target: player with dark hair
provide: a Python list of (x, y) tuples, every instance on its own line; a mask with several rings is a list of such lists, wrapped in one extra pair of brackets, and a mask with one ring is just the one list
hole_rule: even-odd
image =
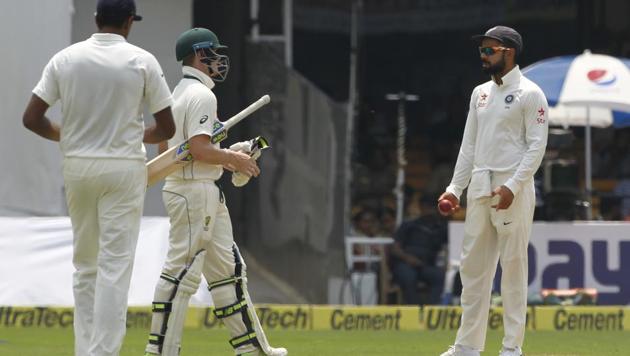
[[(152, 54), (125, 41), (134, 21), (140, 20), (133, 0), (98, 0), (95, 18), (99, 31), (86, 40), (72, 45), (55, 54), (46, 66), (24, 113), (23, 122), (26, 127), (41, 136), (59, 143), (64, 156), (63, 171), (66, 197), (74, 234), (73, 263), (75, 268), (73, 286), (75, 305), (74, 316), (75, 356), (118, 355), (125, 334), (128, 293), (143, 208), (147, 174), (145, 165), (146, 155), (143, 143), (158, 143), (172, 136), (175, 129), (171, 110), (172, 98), (159, 64)], [(57, 100), (62, 104), (62, 125), (50, 121), (44, 114)], [(156, 119), (156, 125), (145, 128), (142, 114), (145, 104)]]
[(547, 101), (541, 89), (522, 75), (516, 61), (523, 48), (521, 35), (513, 29), (505, 26), (495, 26), (483, 34), (472, 38), (478, 43), (483, 72), (493, 79), (473, 89), (463, 138), (452, 181), (440, 198), (449, 200), (454, 209), (458, 208), (460, 194), (468, 186), (466, 218), (460, 272), (463, 288), (461, 302), (463, 311), (461, 323), (454, 345), (441, 356), (476, 356), (484, 349), (492, 283), (498, 262), (502, 268), (501, 291), (503, 303), (503, 321), (505, 333), (500, 356), (520, 356), (524, 338), (526, 322), (528, 272), (527, 249), (530, 236), (535, 205), (534, 176), (543, 158), (547, 141)]

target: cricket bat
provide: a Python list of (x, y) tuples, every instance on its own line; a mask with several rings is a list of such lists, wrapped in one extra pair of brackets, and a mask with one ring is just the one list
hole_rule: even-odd
[[(190, 163), (193, 159), (189, 151), (189, 142), (185, 141), (170, 148), (147, 163), (147, 174), (148, 172), (147, 186), (150, 187), (178, 169)], [(211, 139), (211, 143), (215, 144), (222, 141), (227, 137), (227, 133), (230, 128), (271, 101), (269, 95), (265, 95), (237, 114), (233, 116), (224, 122), (218, 122), (214, 124)]]

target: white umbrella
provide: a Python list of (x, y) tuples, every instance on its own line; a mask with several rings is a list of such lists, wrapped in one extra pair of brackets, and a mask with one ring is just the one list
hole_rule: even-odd
[[(550, 106), (554, 108), (553, 117), (550, 109), (550, 123), (555, 122), (564, 126), (570, 125), (585, 126), (585, 182), (587, 199), (590, 204), (592, 187), (591, 174), (591, 126), (600, 127), (605, 127), (611, 124), (621, 127), (630, 125), (628, 121), (630, 110), (630, 60), (625, 58), (618, 58), (605, 55), (593, 54), (586, 49), (582, 55), (555, 57), (532, 64), (523, 70), (523, 74), (531, 80), (537, 83), (545, 93)], [(592, 218), (589, 206), (588, 218)]]
[[(586, 107), (581, 107), (562, 105), (557, 105), (554, 107), (549, 107), (549, 124), (553, 126), (561, 126), (565, 128), (572, 126), (586, 126), (587, 112)], [(592, 127), (603, 128), (610, 127), (613, 123), (613, 111), (606, 108), (594, 107), (589, 110), (590, 116), (590, 124)]]

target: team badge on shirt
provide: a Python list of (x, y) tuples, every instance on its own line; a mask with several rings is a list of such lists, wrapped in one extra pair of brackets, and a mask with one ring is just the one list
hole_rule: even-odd
[(208, 119), (208, 115), (203, 115), (200, 120), (200, 124), (201, 124), (205, 123)]
[(479, 97), (479, 99), (477, 103), (477, 108), (484, 107), (487, 105), (487, 100), (488, 96), (487, 94), (482, 92)]
[(506, 104), (511, 104), (513, 102), (514, 98), (515, 97), (511, 94), (510, 94), (506, 96), (504, 100)]

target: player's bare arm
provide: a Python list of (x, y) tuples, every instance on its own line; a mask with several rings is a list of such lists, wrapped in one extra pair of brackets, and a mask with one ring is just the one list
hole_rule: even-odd
[(33, 94), (27, 106), (23, 115), (23, 124), (26, 128), (47, 139), (58, 142), (60, 139), (60, 128), (58, 124), (53, 122), (46, 117), (45, 114), (49, 106), (44, 100)]
[(233, 151), (228, 149), (218, 149), (210, 143), (210, 138), (206, 135), (198, 135), (189, 139), (190, 147), (190, 152), (192, 155), (194, 160), (201, 161), (210, 164), (215, 164), (224, 166), (231, 170), (243, 173), (249, 176), (257, 177), (260, 173), (260, 171), (255, 160), (245, 153)]
[(175, 134), (175, 125), (170, 106), (166, 108), (153, 114), (156, 122), (155, 125), (149, 126), (145, 130), (143, 141), (145, 143), (149, 143), (156, 144), (169, 139)]
[(165, 140), (158, 143), (158, 154), (161, 154), (167, 151), (168, 149), (168, 141)]

